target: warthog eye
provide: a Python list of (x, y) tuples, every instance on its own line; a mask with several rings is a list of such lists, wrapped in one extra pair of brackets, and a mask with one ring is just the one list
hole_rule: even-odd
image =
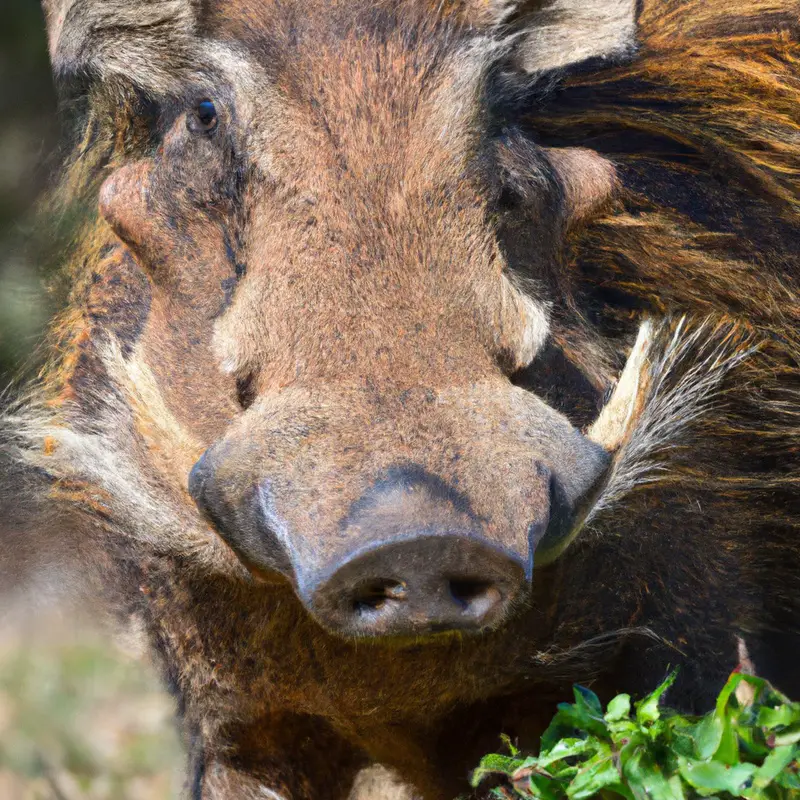
[(188, 114), (186, 123), (189, 131), (196, 134), (208, 134), (213, 132), (217, 128), (219, 119), (215, 104), (211, 100), (205, 99), (198, 102), (190, 114)]

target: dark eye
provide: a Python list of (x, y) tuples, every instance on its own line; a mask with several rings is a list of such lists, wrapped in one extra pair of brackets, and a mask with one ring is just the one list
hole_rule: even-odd
[(218, 113), (215, 105), (211, 100), (205, 99), (198, 102), (194, 108), (187, 116), (186, 124), (190, 132), (197, 134), (208, 134), (214, 131), (218, 125)]
[(506, 213), (519, 210), (524, 201), (522, 195), (514, 188), (504, 186), (498, 194), (496, 202), (496, 207), (499, 212)]

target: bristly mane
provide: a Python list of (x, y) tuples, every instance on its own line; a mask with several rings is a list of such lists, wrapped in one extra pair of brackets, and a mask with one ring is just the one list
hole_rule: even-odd
[(575, 244), (575, 265), (584, 281), (613, 284), (634, 306), (642, 303), (661, 312), (672, 307), (704, 313), (725, 311), (784, 336), (794, 337), (800, 312), (796, 299), (800, 265), (800, 2), (784, 2), (780, 11), (768, 0), (751, 0), (737, 4), (734, 14), (728, 3), (717, 0), (668, 0), (644, 3), (639, 22), (640, 52), (629, 66), (572, 76), (530, 122), (543, 141), (593, 147), (615, 159), (625, 195), (623, 204), (580, 235)]

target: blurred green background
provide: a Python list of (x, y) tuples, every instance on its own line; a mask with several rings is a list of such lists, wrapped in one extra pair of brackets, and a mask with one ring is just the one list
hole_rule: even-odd
[[(172, 718), (173, 702), (162, 693), (152, 669), (100, 634), (87, 616), (72, 608), (52, 609), (37, 603), (39, 591), (32, 585), (20, 596), (10, 597), (0, 585), (0, 800), (168, 800), (180, 796), (182, 757)], [(42, 264), (57, 262), (58, 254), (44, 254), (42, 227), (55, 220), (40, 219), (35, 227), (32, 211), (58, 165), (54, 152), (58, 139), (56, 100), (51, 80), (42, 13), (37, 0), (2, 0), (0, 31), (0, 392), (16, 377), (36, 367), (36, 345), (48, 317), (48, 295), (41, 289)]]
[(46, 316), (46, 299), (41, 290), (35, 253), (36, 243), (32, 228), (32, 207), (47, 183), (52, 165), (52, 155), (58, 136), (56, 101), (50, 74), (42, 14), (38, 0), (3, 0), (3, 18), (0, 27), (0, 378), (4, 383), (29, 360)]

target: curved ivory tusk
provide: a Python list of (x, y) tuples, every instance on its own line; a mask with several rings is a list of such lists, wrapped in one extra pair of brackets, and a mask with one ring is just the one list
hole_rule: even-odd
[(610, 452), (618, 449), (628, 434), (633, 420), (640, 409), (648, 364), (647, 354), (653, 338), (653, 322), (646, 318), (640, 325), (637, 337), (622, 373), (611, 397), (587, 432), (587, 437)]

